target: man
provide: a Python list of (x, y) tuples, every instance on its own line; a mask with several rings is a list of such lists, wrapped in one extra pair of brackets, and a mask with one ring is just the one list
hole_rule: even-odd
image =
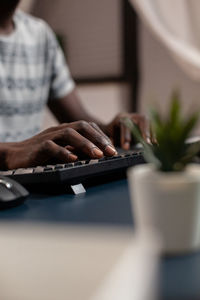
[[(79, 153), (85, 154), (91, 158), (99, 158), (104, 155), (109, 156), (115, 155), (116, 151), (111, 140), (115, 143), (116, 131), (120, 132), (120, 144), (125, 149), (129, 149), (131, 141), (131, 132), (121, 123), (121, 118), (126, 116), (132, 119), (140, 128), (145, 138), (147, 138), (147, 124), (145, 118), (137, 114), (122, 114), (116, 117), (111, 123), (106, 125), (101, 123), (88, 114), (81, 105), (77, 96), (74, 83), (71, 77), (60, 48), (53, 33), (46, 23), (16, 10), (19, 0), (1, 0), (0, 7), (0, 158), (0, 169), (12, 169), (29, 167), (44, 164), (53, 159), (59, 162), (68, 162), (77, 160)], [(51, 128), (40, 133), (44, 108), (47, 103), (51, 110), (61, 123), (61, 125)]]

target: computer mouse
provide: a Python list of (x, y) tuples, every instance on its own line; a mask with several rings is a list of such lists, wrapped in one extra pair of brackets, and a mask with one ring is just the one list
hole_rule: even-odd
[(23, 203), (24, 203), (25, 199), (28, 197), (29, 193), (22, 185), (10, 178), (2, 176), (0, 176), (0, 210), (11, 208), (19, 205)]

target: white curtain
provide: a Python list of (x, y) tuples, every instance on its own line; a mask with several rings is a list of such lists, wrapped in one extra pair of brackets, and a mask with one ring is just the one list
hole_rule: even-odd
[(138, 14), (156, 36), (167, 48), (184, 71), (195, 80), (200, 80), (200, 0), (129, 0), (133, 5)]

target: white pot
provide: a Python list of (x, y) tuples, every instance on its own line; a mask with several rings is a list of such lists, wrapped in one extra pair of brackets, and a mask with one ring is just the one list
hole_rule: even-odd
[(189, 165), (187, 169), (183, 172), (178, 172), (166, 173), (155, 170), (152, 165), (147, 164), (145, 165), (139, 165), (128, 170), (128, 175), (135, 225), (137, 229), (142, 230), (148, 228), (156, 229), (159, 232), (163, 242), (163, 251), (166, 253), (183, 253), (200, 249), (200, 165)]

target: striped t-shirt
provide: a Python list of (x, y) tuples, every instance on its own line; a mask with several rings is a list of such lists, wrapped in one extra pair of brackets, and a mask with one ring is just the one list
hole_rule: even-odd
[(71, 77), (62, 52), (52, 31), (45, 22), (28, 15), (18, 10), (14, 17), (15, 30), (8, 36), (0, 35), (0, 142), (19, 141), (23, 140), (36, 134), (41, 130), (45, 105), (49, 99), (55, 100), (65, 96), (72, 91), (74, 87), (74, 83)]

